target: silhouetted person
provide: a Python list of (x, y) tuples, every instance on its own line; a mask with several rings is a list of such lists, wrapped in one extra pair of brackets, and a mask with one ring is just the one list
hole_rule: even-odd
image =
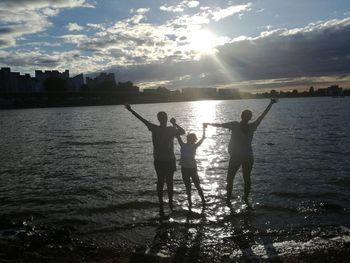
[(133, 110), (129, 104), (126, 104), (125, 107), (128, 110), (141, 121), (143, 122), (152, 133), (154, 164), (157, 176), (157, 192), (159, 201), (160, 211), (160, 215), (163, 216), (164, 214), (163, 195), (163, 189), (165, 181), (167, 185), (167, 190), (169, 201), (169, 206), (172, 211), (173, 209), (173, 176), (176, 169), (176, 161), (174, 152), (173, 147), (173, 143), (174, 137), (185, 134), (185, 131), (180, 126), (176, 124), (176, 120), (173, 117), (170, 121), (173, 126), (171, 127), (167, 126), (167, 122), (168, 118), (166, 113), (162, 111), (158, 112), (157, 117), (159, 121), (160, 125), (153, 124), (143, 118), (137, 113)]
[(203, 208), (205, 208), (205, 200), (202, 189), (201, 190), (200, 182), (197, 170), (197, 164), (195, 158), (197, 148), (201, 145), (205, 138), (205, 131), (206, 125), (203, 124), (203, 135), (201, 139), (197, 142), (196, 134), (190, 132), (187, 136), (187, 141), (185, 144), (182, 140), (180, 136), (175, 137), (177, 138), (181, 148), (180, 150), (181, 156), (180, 162), (183, 181), (185, 185), (186, 189), (187, 196), (189, 208), (190, 211), (192, 207), (191, 192), (191, 179), (194, 184), (197, 190), (202, 201)]
[(241, 122), (236, 121), (225, 123), (208, 123), (208, 125), (225, 128), (231, 130), (231, 138), (228, 147), (228, 151), (230, 155), (230, 159), (229, 164), (227, 175), (227, 197), (226, 204), (231, 208), (231, 200), (233, 185), (234, 178), (241, 165), (242, 169), (244, 181), (244, 200), (248, 207), (252, 208), (248, 201), (249, 196), (251, 187), (251, 172), (253, 165), (254, 160), (253, 155), (252, 147), (251, 143), (253, 138), (254, 133), (261, 122), (276, 101), (275, 99), (271, 99), (270, 103), (265, 110), (257, 120), (251, 123), (247, 123), (252, 119), (252, 112), (249, 110), (244, 110), (241, 114)]

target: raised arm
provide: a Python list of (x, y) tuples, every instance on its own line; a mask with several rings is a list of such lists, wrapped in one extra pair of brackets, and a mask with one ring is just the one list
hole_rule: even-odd
[(196, 147), (198, 147), (202, 144), (206, 137), (205, 131), (207, 127), (207, 124), (205, 123), (203, 123), (203, 131), (202, 138), (196, 143)]
[(277, 102), (277, 100), (275, 99), (271, 99), (269, 104), (262, 114), (260, 115), (254, 123), (256, 124), (256, 127), (259, 126), (259, 125), (264, 118), (267, 114), (271, 108), (273, 104)]
[(181, 135), (185, 134), (185, 130), (180, 126), (176, 123), (176, 119), (175, 118), (171, 118), (170, 121), (170, 122), (177, 131), (177, 135)]
[(176, 137), (181, 147), (182, 146), (184, 145), (184, 141), (183, 143), (182, 139), (180, 135), (177, 135)]
[(151, 124), (150, 122), (145, 119), (132, 109), (130, 105), (129, 104), (125, 104), (125, 108), (129, 111), (137, 118), (142, 122), (149, 128), (149, 127)]
[(229, 123), (202, 123), (207, 126), (208, 125), (215, 127), (228, 128), (228, 130), (231, 126), (231, 122), (227, 122)]

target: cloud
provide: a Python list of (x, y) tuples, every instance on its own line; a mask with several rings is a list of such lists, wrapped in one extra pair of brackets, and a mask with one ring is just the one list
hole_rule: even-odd
[(2, 0), (0, 3), (0, 21), (2, 22), (2, 26), (0, 29), (0, 48), (4, 48), (14, 46), (17, 40), (25, 35), (36, 33), (43, 31), (52, 25), (49, 18), (57, 15), (61, 9), (67, 8), (86, 7), (94, 7), (86, 0), (15, 0), (17, 1), (9, 0)]
[(25, 73), (29, 73), (33, 74), (36, 69), (53, 70), (62, 70), (69, 69), (72, 75), (83, 73), (93, 72), (97, 68), (104, 69), (103, 65), (105, 61), (100, 61), (98, 57), (94, 57), (86, 56), (82, 55), (79, 51), (75, 50), (64, 52), (52, 52), (48, 53), (41, 50), (26, 50), (22, 49), (17, 51), (0, 51), (0, 65), (5, 65), (13, 70)]
[(280, 29), (268, 32), (262, 32), (260, 37), (252, 38), (247, 38), (241, 41), (232, 42), (221, 47), (218, 54), (219, 59), (229, 66), (231, 70), (242, 79), (257, 79), (308, 76), (350, 73), (347, 66), (350, 61), (346, 56), (350, 53), (350, 47), (348, 44), (350, 40), (350, 19), (343, 20), (334, 20), (312, 24), (303, 28), (287, 29)]
[[(313, 23), (301, 28), (274, 28), (266, 26), (259, 36), (241, 36), (233, 38), (221, 36), (220, 45), (216, 42), (216, 54), (209, 56), (198, 56), (198, 52), (191, 47), (191, 36), (209, 25), (231, 16), (238, 16), (251, 10), (251, 3), (218, 7), (201, 6), (193, 1), (181, 1), (179, 5), (163, 7), (172, 9), (181, 8), (187, 12), (182, 13), (176, 12), (167, 14), (169, 20), (152, 24), (148, 19), (150, 8), (141, 8), (132, 10), (128, 17), (117, 22), (89, 23), (83, 26), (72, 22), (66, 26), (72, 32), (58, 37), (57, 42), (63, 39), (62, 50), (66, 43), (73, 44), (75, 51), (53, 52), (33, 49), (19, 41), (18, 49), (14, 51), (0, 52), (0, 64), (13, 67), (17, 70), (32, 70), (36, 68), (61, 69), (67, 68), (77, 72), (92, 73), (104, 70), (114, 71), (119, 81), (130, 80), (148, 87), (159, 84), (166, 84), (168, 88), (195, 87), (261, 87), (299, 84), (314, 81), (337, 79), (339, 75), (349, 75), (350, 51), (350, 18)], [(28, 34), (41, 32), (50, 26), (50, 18), (58, 14), (62, 8), (84, 7), (88, 6), (87, 1), (40, 1), (17, 1), (28, 6), (27, 10), (18, 5), (17, 10), (3, 10), (0, 2), (0, 20), (5, 21), (0, 28), (0, 47), (13, 46), (17, 40)], [(28, 2), (35, 4), (29, 8)], [(39, 44), (34, 45), (39, 49)]]
[(184, 11), (184, 7), (177, 5), (179, 6), (160, 6), (160, 10), (167, 12), (174, 12), (174, 13), (178, 12), (182, 12)]
[(84, 27), (79, 25), (76, 23), (68, 23), (66, 26), (66, 28), (70, 31), (80, 31), (84, 29)]
[[(199, 9), (193, 10), (191, 14), (187, 14), (177, 15), (162, 24), (152, 24), (147, 22), (147, 15), (150, 10), (149, 8), (131, 9), (132, 16), (107, 26), (105, 25), (88, 24), (87, 26), (97, 31), (96, 33), (88, 35), (66, 35), (61, 37), (68, 43), (75, 44), (78, 49), (107, 55), (110, 50), (118, 50), (120, 57), (115, 63), (118, 65), (128, 65), (132, 64), (160, 62), (170, 58), (177, 61), (197, 58), (199, 50), (194, 50), (191, 40), (188, 36), (194, 35), (206, 25), (215, 19), (218, 20), (228, 16), (249, 10), (250, 3), (245, 5), (231, 6), (224, 8), (217, 8)], [(179, 6), (192, 9), (199, 4), (195, 1), (182, 1)], [(229, 38), (222, 37), (219, 42), (226, 42)]]
[(45, 8), (70, 8), (81, 7), (92, 8), (95, 6), (86, 0), (14, 0), (2, 0), (0, 3), (0, 9), (11, 10), (21, 11), (22, 10), (37, 10)]
[(251, 3), (247, 3), (249, 4), (235, 5), (231, 6), (227, 8), (217, 10), (212, 12), (212, 14), (213, 20), (218, 21), (227, 17), (232, 16), (232, 15), (241, 13), (244, 11), (250, 11), (251, 9), (250, 10)]
[[(339, 76), (349, 76), (350, 52), (350, 18), (342, 20), (333, 20), (311, 24), (303, 28), (281, 29), (268, 32), (263, 32), (257, 37), (243, 37), (221, 46), (217, 47), (218, 52), (213, 56), (206, 56), (197, 61), (184, 60), (176, 61), (164, 58), (163, 63), (152, 63), (145, 65), (136, 65), (125, 67), (111, 67), (116, 74), (140, 83), (155, 83), (159, 81), (168, 81), (168, 88), (174, 88), (190, 86), (195, 87), (236, 87), (240, 86), (244, 88), (271, 87), (282, 87), (296, 85), (308, 85), (313, 83), (337, 81), (349, 83), (349, 78)], [(188, 74), (191, 78), (180, 78)]]
[(133, 10), (132, 8), (131, 12), (134, 13), (135, 13), (135, 15), (129, 19), (126, 20), (126, 22), (133, 24), (139, 24), (142, 20), (146, 19), (146, 18), (145, 14), (151, 10), (148, 8), (140, 8), (136, 10)]
[(187, 3), (188, 7), (193, 8), (199, 6), (200, 2), (198, 1), (190, 1)]

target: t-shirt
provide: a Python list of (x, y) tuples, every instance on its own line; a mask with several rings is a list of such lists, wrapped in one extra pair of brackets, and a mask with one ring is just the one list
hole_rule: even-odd
[(248, 128), (246, 132), (242, 131), (241, 123), (234, 121), (235, 122), (224, 123), (222, 127), (227, 128), (231, 130), (231, 136), (228, 148), (228, 151), (230, 155), (237, 155), (245, 157), (249, 157), (253, 156), (252, 145), (251, 145), (254, 133), (256, 131), (258, 124), (257, 122), (249, 123), (248, 124)]
[(195, 144), (187, 144), (183, 143), (182, 142), (180, 151), (181, 155), (180, 164), (182, 168), (197, 168), (197, 164), (195, 158), (196, 150), (197, 148)]
[(154, 160), (159, 161), (169, 161), (175, 159), (174, 148), (173, 143), (174, 137), (180, 134), (180, 133), (176, 128), (172, 127), (164, 127), (160, 126), (150, 123), (147, 124), (148, 129), (152, 132), (153, 152)]

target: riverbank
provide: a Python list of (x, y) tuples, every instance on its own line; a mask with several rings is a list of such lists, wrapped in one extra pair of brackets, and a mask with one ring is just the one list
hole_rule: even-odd
[[(293, 96), (292, 95), (284, 96), (265, 93), (267, 94), (244, 94), (240, 96), (216, 96), (212, 97), (206, 96), (202, 97), (182, 96), (159, 96), (144, 94), (133, 97), (128, 96), (120, 97), (106, 94), (98, 95), (74, 94), (70, 96), (63, 94), (50, 95), (44, 94), (39, 94), (25, 95), (21, 94), (14, 96), (0, 96), (0, 109), (15, 109), (38, 108), (67, 107), (95, 106), (116, 105), (122, 105), (127, 102), (131, 104), (139, 104), (179, 102), (183, 102), (207, 100), (230, 100), (253, 99), (264, 99), (273, 97), (276, 98), (299, 98), (322, 97), (326, 97), (323, 95), (308, 95), (300, 94)], [(339, 96), (335, 98), (347, 98), (344, 96)]]
[(131, 224), (122, 228), (104, 233), (86, 234), (77, 232), (72, 228), (57, 229), (53, 227), (34, 226), (27, 222), (15, 225), (12, 223), (0, 231), (0, 262), (101, 262), (105, 263), (120, 262), (347, 262), (350, 255), (350, 230), (343, 226), (308, 226), (282, 229), (264, 228), (256, 228), (248, 222), (251, 215), (230, 216), (222, 222), (214, 223), (194, 213), (186, 216), (184, 222), (174, 221), (170, 218), (164, 220), (135, 225)]

